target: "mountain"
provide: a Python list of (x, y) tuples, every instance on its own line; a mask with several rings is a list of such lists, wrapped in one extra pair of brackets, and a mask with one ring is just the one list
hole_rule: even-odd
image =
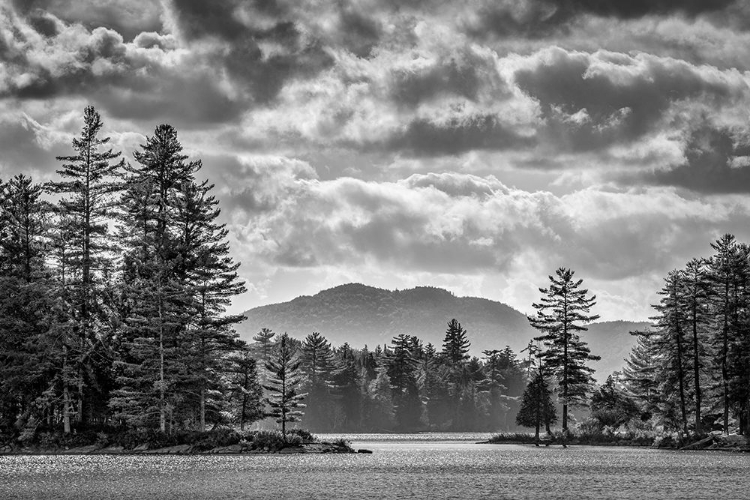
[[(313, 296), (300, 296), (288, 302), (258, 307), (244, 313), (248, 319), (236, 327), (242, 338), (249, 341), (263, 327), (279, 332), (285, 332), (300, 339), (317, 330), (337, 346), (347, 342), (354, 347), (361, 347), (366, 344), (371, 348), (378, 344), (389, 344), (392, 338), (401, 333), (417, 336), (426, 343), (431, 343), (440, 349), (448, 321), (455, 317), (467, 331), (473, 355), (481, 356), (482, 350), (501, 349), (508, 345), (518, 354), (538, 332), (531, 328), (524, 314), (502, 303), (483, 298), (459, 297), (444, 289), (432, 287), (417, 287), (412, 289), (391, 291), (359, 284), (346, 284), (322, 291)], [(645, 327), (646, 323), (617, 321), (592, 324), (581, 336), (589, 343), (592, 353), (602, 356), (602, 360), (592, 365), (597, 369), (596, 378), (602, 382), (610, 372), (621, 368), (636, 339), (627, 332)]]

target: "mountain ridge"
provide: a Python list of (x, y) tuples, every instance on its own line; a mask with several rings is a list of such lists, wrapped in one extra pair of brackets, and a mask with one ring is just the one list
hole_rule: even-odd
[[(482, 350), (501, 349), (509, 345), (517, 354), (539, 333), (530, 326), (525, 315), (507, 304), (481, 297), (459, 297), (444, 288), (422, 286), (401, 290), (387, 290), (359, 283), (348, 283), (320, 291), (314, 295), (301, 295), (289, 301), (252, 308), (244, 313), (249, 318), (237, 326), (237, 330), (242, 338), (249, 341), (263, 327), (279, 332), (286, 332), (294, 337), (303, 338), (314, 331), (319, 332), (336, 346), (347, 342), (358, 349), (366, 345), (372, 349), (377, 344), (389, 344), (392, 338), (401, 333), (418, 336), (425, 344), (431, 343), (440, 349), (448, 321), (455, 317), (467, 331), (472, 355), (481, 356)], [(592, 354), (601, 355), (603, 360), (591, 364), (597, 370), (596, 377), (600, 381), (614, 370), (621, 368), (635, 339), (627, 332), (645, 327), (647, 323), (618, 320), (589, 324), (589, 332), (582, 332), (582, 338), (589, 343)]]

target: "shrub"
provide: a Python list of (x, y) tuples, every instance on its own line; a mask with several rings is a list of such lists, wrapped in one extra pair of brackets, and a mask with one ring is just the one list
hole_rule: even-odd
[(283, 448), (284, 444), (283, 437), (280, 431), (272, 431), (263, 430), (259, 431), (252, 431), (246, 434), (246, 439), (251, 442), (251, 449), (267, 449), (272, 451)]
[(302, 443), (313, 443), (317, 441), (314, 435), (308, 431), (304, 429), (291, 429), (287, 434), (288, 439), (293, 435), (300, 436)]
[(535, 443), (535, 438), (533, 434), (525, 433), (502, 433), (493, 436), (487, 441), (490, 443), (509, 443), (507, 442), (516, 443)]

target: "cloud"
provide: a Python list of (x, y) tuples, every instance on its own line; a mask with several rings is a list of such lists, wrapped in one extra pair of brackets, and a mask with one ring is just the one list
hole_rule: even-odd
[(714, 68), (694, 66), (686, 62), (644, 54), (630, 55), (600, 51), (590, 54), (553, 48), (541, 51), (520, 63), (515, 73), (515, 81), (524, 92), (539, 102), (546, 125), (541, 131), (547, 140), (553, 141), (556, 147), (573, 151), (584, 151), (604, 148), (617, 143), (633, 142), (664, 127), (672, 127), (670, 111), (678, 104), (687, 101), (695, 104), (704, 103), (718, 112), (723, 108), (730, 108), (743, 101), (747, 103), (749, 86), (743, 75), (736, 71), (721, 72)]
[(696, 192), (708, 194), (737, 193), (750, 193), (750, 146), (746, 136), (738, 141), (728, 129), (718, 129), (706, 123), (691, 132), (685, 146), (685, 161), (675, 166), (657, 170), (643, 175), (641, 179), (654, 184), (677, 186), (689, 189)]
[(28, 17), (32, 25), (41, 33), (50, 36), (54, 33), (56, 28), (49, 16), (59, 19), (68, 24), (79, 23), (92, 30), (98, 27), (105, 27), (118, 32), (127, 40), (131, 40), (141, 32), (158, 31), (162, 27), (161, 16), (161, 6), (159, 2), (144, 2), (137, 0), (12, 0), (16, 11)]
[(243, 215), (236, 214), (235, 225), (246, 219), (245, 233), (259, 257), (274, 265), (288, 267), (359, 266), (365, 263), (401, 271), (452, 272), (467, 274), (510, 271), (522, 256), (531, 255), (550, 269), (561, 265), (585, 269), (587, 274), (601, 280), (620, 280), (661, 270), (689, 258), (702, 245), (706, 245), (706, 235), (718, 224), (741, 230), (741, 218), (748, 213), (748, 203), (735, 200), (691, 200), (670, 189), (658, 188), (607, 192), (590, 189), (559, 196), (541, 192), (534, 193), (506, 187), (494, 177), (483, 178), (457, 173), (414, 175), (398, 182), (367, 182), (350, 178), (322, 181), (298, 174), (307, 170), (291, 169), (288, 165), (283, 168), (262, 168), (271, 179), (253, 185), (253, 199), (267, 199), (267, 204), (250, 203)]
[(677, 15), (692, 18), (699, 15), (724, 11), (738, 2), (734, 0), (719, 0), (713, 1), (693, 0), (519, 0), (476, 1), (469, 15), (462, 16), (460, 24), (466, 31), (476, 37), (485, 37), (489, 34), (501, 38), (524, 37), (533, 39), (551, 37), (570, 33), (583, 16), (594, 16), (624, 20), (631, 20), (651, 16), (662, 16)]

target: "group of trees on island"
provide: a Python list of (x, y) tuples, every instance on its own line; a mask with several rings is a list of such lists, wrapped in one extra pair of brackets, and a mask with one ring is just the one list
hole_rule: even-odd
[(651, 328), (636, 333), (637, 341), (615, 386), (621, 388), (620, 399), (626, 395), (646, 415), (653, 415), (666, 427), (698, 435), (714, 430), (728, 431), (734, 428), (746, 436), (750, 431), (750, 246), (737, 242), (734, 236), (726, 234), (710, 245), (715, 253), (707, 258), (693, 258), (681, 269), (672, 271), (665, 277)]
[(219, 208), (210, 183), (195, 178), (202, 165), (184, 155), (174, 127), (160, 124), (128, 163), (101, 138), (102, 120), (93, 107), (86, 107), (81, 135), (73, 140), (73, 155), (60, 158), (59, 179), (39, 185), (23, 174), (0, 183), (0, 432), (7, 435), (45, 427), (70, 433), (77, 429), (98, 427), (205, 430), (222, 424), (242, 427), (271, 416), (284, 429), (295, 421), (313, 431), (509, 431), (517, 425), (550, 430), (560, 410), (563, 432), (570, 428), (569, 407), (591, 406), (593, 419), (601, 426), (616, 427), (634, 419), (697, 435), (717, 427), (729, 431), (733, 417), (744, 433), (750, 424), (750, 248), (727, 235), (714, 242), (715, 256), (694, 260), (666, 277), (651, 328), (641, 333), (624, 369), (597, 389), (588, 362), (596, 360), (580, 335), (597, 316), (590, 313), (595, 301), (570, 269), (558, 268), (528, 320), (541, 333), (529, 345), (524, 360), (509, 348), (483, 351), (481, 358), (470, 356), (468, 333), (455, 318), (449, 321), (442, 346), (427, 345), (415, 336), (400, 333), (387, 345), (357, 348), (345, 344), (335, 347), (317, 331), (300, 340), (262, 328), (250, 344), (240, 339), (232, 327), (244, 317), (225, 313), (232, 298), (245, 290), (229, 251), (226, 228), (218, 222)]
[(93, 107), (85, 108), (81, 134), (72, 141), (73, 155), (59, 158), (58, 180), (39, 185), (23, 174), (0, 183), (0, 421), (0, 429), (60, 425), (67, 434), (75, 426), (118, 424), (133, 426), (153, 426), (164, 431), (179, 424), (203, 430), (216, 412), (252, 414), (260, 409), (249, 404), (246, 395), (256, 390), (255, 365), (247, 356), (248, 346), (239, 340), (231, 327), (244, 317), (224, 314), (231, 297), (245, 290), (229, 253), (225, 229), (218, 221), (218, 201), (211, 193), (212, 185), (195, 177), (202, 164), (184, 156), (174, 127), (161, 124), (134, 155), (134, 164), (127, 163), (108, 146), (109, 139), (101, 137), (102, 119)]

